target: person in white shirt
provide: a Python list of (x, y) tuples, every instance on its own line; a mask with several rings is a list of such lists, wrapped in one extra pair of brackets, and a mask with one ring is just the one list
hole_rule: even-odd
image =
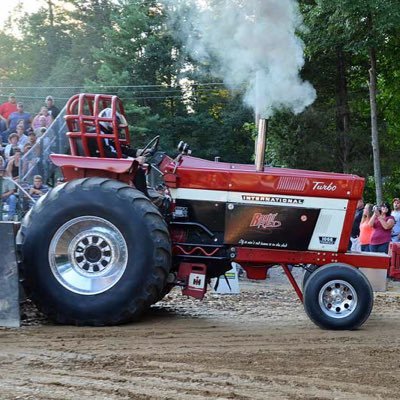
[(394, 218), (395, 220), (395, 224), (392, 229), (392, 234), (391, 241), (394, 242), (400, 242), (400, 199), (398, 198), (394, 198), (393, 201), (393, 210), (391, 214)]
[(4, 156), (7, 161), (8, 161), (10, 157), (14, 155), (14, 153), (13, 149), (16, 147), (18, 147), (18, 143), (19, 137), (17, 133), (11, 133), (9, 137), (8, 136), (8, 141), (9, 143), (5, 146), (4, 151)]

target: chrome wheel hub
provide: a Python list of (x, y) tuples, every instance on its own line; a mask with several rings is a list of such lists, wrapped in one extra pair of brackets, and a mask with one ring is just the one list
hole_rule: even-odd
[(76, 267), (82, 269), (82, 272), (93, 273), (104, 271), (110, 264), (113, 260), (113, 256), (115, 254), (111, 240), (113, 239), (101, 232), (89, 232), (85, 231), (76, 237), (69, 247), (74, 252), (72, 260)]
[(339, 319), (347, 317), (354, 312), (357, 307), (358, 301), (357, 293), (352, 285), (345, 281), (341, 280), (332, 280), (324, 285), (321, 289), (318, 297), (319, 305), (325, 314), (330, 317)]
[(116, 284), (120, 279), (126, 268), (128, 257), (127, 245), (123, 236), (116, 226), (104, 219), (93, 216), (82, 216), (71, 220), (60, 227), (55, 234), (50, 244), (49, 251), (49, 258), (51, 270), (57, 281), (70, 291), (85, 295), (92, 295), (104, 292)]

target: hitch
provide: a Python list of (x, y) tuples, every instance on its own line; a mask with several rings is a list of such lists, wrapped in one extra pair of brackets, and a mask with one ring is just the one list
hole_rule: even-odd
[(200, 299), (203, 299), (207, 289), (206, 286), (206, 278), (207, 268), (205, 264), (200, 264), (186, 263), (184, 262), (180, 264), (177, 278), (180, 283), (182, 287), (182, 294), (185, 295)]

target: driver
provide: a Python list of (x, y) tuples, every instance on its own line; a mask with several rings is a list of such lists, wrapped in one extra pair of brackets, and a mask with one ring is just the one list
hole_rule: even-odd
[[(128, 157), (133, 157), (142, 165), (145, 161), (146, 156), (141, 154), (142, 150), (140, 149), (132, 149), (129, 145), (125, 145), (121, 143), (120, 145), (123, 156)], [(104, 144), (104, 150), (106, 158), (117, 158), (117, 152), (115, 146), (114, 139), (106, 138), (103, 140)], [(113, 134), (113, 128), (112, 123), (108, 122), (101, 121), (99, 124), (101, 132), (105, 134)], [(127, 125), (127, 121), (123, 115), (117, 112), (116, 111), (116, 116), (119, 128), (118, 129), (119, 134), (121, 137), (123, 133), (122, 130), (121, 125)], [(112, 108), (105, 108), (99, 113), (99, 117), (106, 118), (112, 118)]]
[[(120, 145), (123, 156), (127, 158), (131, 157), (139, 163), (139, 167), (136, 172), (134, 180), (134, 184), (136, 188), (144, 193), (148, 198), (147, 184), (145, 170), (141, 167), (145, 162), (147, 157), (151, 155), (151, 151), (148, 150), (143, 153), (143, 149), (135, 149), (127, 145), (121, 143)], [(116, 158), (117, 156), (114, 140), (110, 138), (105, 138), (103, 139), (105, 157), (110, 158)], [(118, 133), (121, 138), (125, 133), (121, 126), (127, 126), (127, 122), (124, 116), (116, 111), (116, 117), (118, 124)], [(113, 127), (111, 122), (100, 121), (99, 124), (101, 132), (105, 134), (113, 134)], [(106, 118), (112, 118), (112, 108), (105, 108), (99, 113), (99, 117)]]

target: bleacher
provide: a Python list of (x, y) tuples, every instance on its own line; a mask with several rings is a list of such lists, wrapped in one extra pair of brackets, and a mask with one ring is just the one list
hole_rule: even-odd
[[(28, 192), (28, 187), (32, 184), (34, 175), (41, 175), (43, 178), (43, 182), (53, 187), (59, 175), (57, 169), (49, 159), (49, 155), (53, 153), (58, 153), (65, 154), (68, 150), (68, 142), (66, 136), (67, 129), (64, 117), (65, 113), (65, 106), (43, 135), (38, 138), (36, 142), (28, 152), (22, 156), (19, 165), (20, 177), (18, 181), (14, 182), (18, 189), (17, 195), (18, 197), (17, 212), (15, 220), (20, 220), (28, 210), (27, 204), (31, 199)], [(2, 204), (0, 211), (0, 220), (6, 219), (8, 209), (6, 204)]]
[(32, 183), (34, 175), (41, 175), (44, 182), (54, 186), (57, 176), (57, 171), (55, 166), (50, 161), (48, 156), (52, 153), (59, 153), (64, 154), (68, 149), (68, 142), (66, 136), (67, 129), (64, 117), (65, 113), (65, 106), (57, 117), (43, 135), (38, 138), (36, 142), (28, 152), (21, 157), (20, 164), (20, 184)]

